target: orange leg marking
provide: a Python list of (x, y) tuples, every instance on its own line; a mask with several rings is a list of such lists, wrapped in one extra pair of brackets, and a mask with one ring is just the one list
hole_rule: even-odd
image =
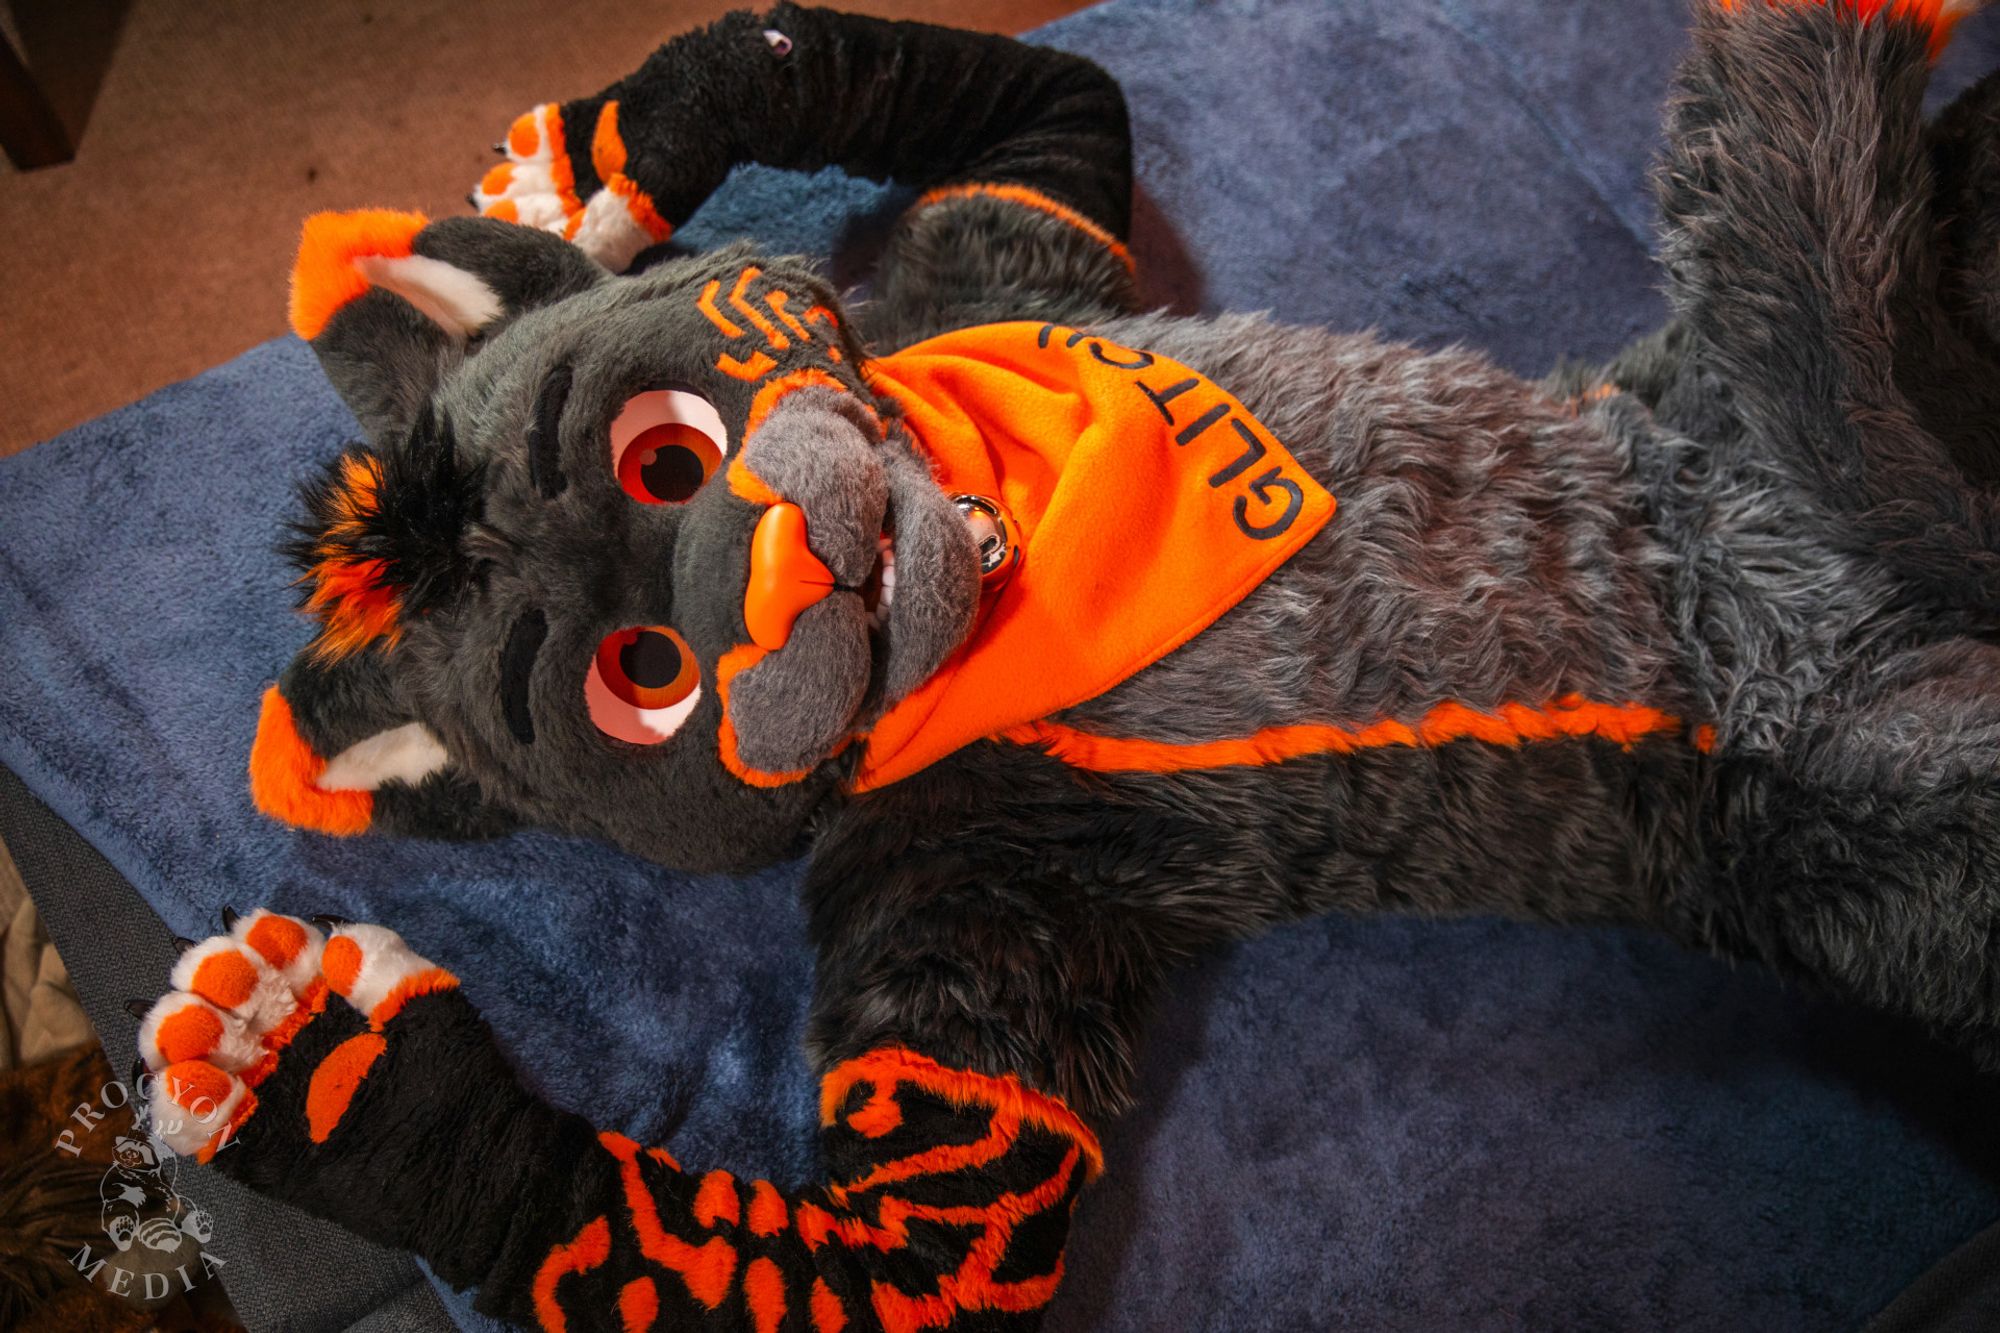
[(783, 1198), (769, 1182), (761, 1179), (754, 1182), (752, 1199), (748, 1211), (749, 1226), (753, 1234), (762, 1237), (772, 1236), (784, 1230), (789, 1221), (788, 1210)]
[(698, 1190), (693, 1209), (694, 1220), (702, 1227), (712, 1230), (720, 1223), (735, 1225), (740, 1219), (740, 1205), (733, 1178), (727, 1171), (715, 1170), (705, 1175)]
[(840, 1300), (825, 1283), (823, 1279), (815, 1278), (809, 1305), (815, 1333), (840, 1333), (848, 1321), (845, 1310)]
[(738, 1256), (734, 1247), (718, 1236), (697, 1247), (665, 1231), (638, 1164), (638, 1144), (623, 1135), (608, 1133), (600, 1135), (600, 1142), (620, 1162), (621, 1178), (642, 1254), (681, 1276), (692, 1296), (708, 1309), (718, 1308), (730, 1290)]
[(365, 1033), (348, 1039), (327, 1055), (312, 1073), (307, 1096), (307, 1114), (310, 1140), (315, 1143), (324, 1143), (347, 1111), (361, 1083), (386, 1048), (386, 1039), (372, 1033)]
[(619, 1311), (625, 1333), (645, 1333), (652, 1328), (658, 1313), (658, 1293), (652, 1278), (640, 1277), (622, 1287), (619, 1298)]
[(565, 1333), (567, 1326), (566, 1316), (556, 1299), (557, 1284), (565, 1276), (585, 1272), (606, 1262), (611, 1246), (608, 1218), (601, 1216), (584, 1225), (571, 1242), (553, 1247), (538, 1269), (531, 1291), (538, 1321), (545, 1333)]
[(752, 1262), (746, 1270), (744, 1283), (746, 1298), (756, 1333), (776, 1333), (787, 1311), (783, 1275), (772, 1259), (760, 1257)]

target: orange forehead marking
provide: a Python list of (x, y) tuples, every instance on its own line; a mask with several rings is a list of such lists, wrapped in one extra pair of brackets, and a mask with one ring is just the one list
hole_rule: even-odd
[(773, 350), (784, 351), (790, 346), (790, 340), (773, 323), (754, 308), (746, 298), (746, 290), (750, 282), (761, 276), (762, 270), (754, 265), (742, 270), (730, 294), (729, 301), (731, 306), (746, 317), (759, 331)]
[(274, 967), (282, 968), (294, 960), (308, 942), (304, 927), (289, 918), (276, 915), (267, 915), (260, 918), (245, 935), (245, 941)]
[(807, 368), (791, 372), (763, 386), (754, 397), (746, 419), (744, 437), (746, 444), (772, 412), (782, 398), (792, 392), (811, 387), (821, 387), (844, 393), (847, 389), (833, 376), (822, 370)]
[(233, 948), (215, 953), (202, 961), (196, 968), (190, 989), (203, 998), (224, 1008), (235, 1008), (247, 1002), (254, 992), (258, 978), (256, 969), (249, 959)]
[(741, 337), (744, 331), (720, 312), (715, 303), (721, 289), (721, 281), (717, 279), (709, 282), (697, 300), (697, 308), (717, 329), (730, 338)]
[(757, 352), (746, 361), (727, 354), (718, 357), (717, 368), (735, 378), (750, 381), (761, 378), (776, 367), (776, 361), (764, 352)]

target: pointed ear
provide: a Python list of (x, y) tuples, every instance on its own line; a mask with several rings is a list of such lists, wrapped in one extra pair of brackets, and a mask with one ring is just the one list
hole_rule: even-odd
[(367, 210), (313, 215), (305, 224), (292, 279), (290, 314), (293, 331), (311, 343), (329, 377), (372, 440), (407, 429), (441, 377), (484, 338), (521, 312), (593, 287), (609, 275), (574, 246), (547, 232), (485, 218), (457, 218), (431, 223), (420, 213)]
[(512, 816), (485, 799), (430, 728), (408, 715), (393, 684), (393, 664), (379, 652), (327, 662), (303, 652), (264, 695), (249, 764), (249, 784), (254, 804), (267, 815), (293, 825), (343, 837), (372, 832), (462, 839), (495, 837), (517, 825)]

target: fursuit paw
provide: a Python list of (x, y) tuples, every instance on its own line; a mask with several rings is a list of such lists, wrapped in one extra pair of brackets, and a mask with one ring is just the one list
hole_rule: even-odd
[(254, 1124), (261, 1137), (273, 1115), (285, 1123), (269, 1126), (276, 1136), (322, 1144), (341, 1122), (369, 1069), (387, 1047), (382, 1029), (415, 997), (457, 988), (457, 979), (411, 951), (398, 935), (379, 926), (327, 921), (328, 928), (262, 910), (230, 922), (227, 932), (187, 946), (171, 972), (172, 991), (147, 1008), (139, 1025), (138, 1044), (155, 1131), (172, 1150), (207, 1160)]
[(508, 160), (491, 169), (469, 197), (483, 215), (549, 230), (571, 241), (612, 272), (624, 271), (641, 250), (670, 236), (673, 226), (656, 211), (650, 196), (625, 174), (628, 156), (617, 126), (618, 102), (543, 104), (517, 118), (500, 147)]

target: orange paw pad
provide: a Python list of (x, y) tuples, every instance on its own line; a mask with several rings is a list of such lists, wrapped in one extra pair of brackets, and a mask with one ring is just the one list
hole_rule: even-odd
[(361, 948), (354, 940), (346, 936), (335, 936), (327, 944), (322, 956), (322, 973), (330, 987), (338, 994), (345, 996), (350, 993), (361, 971), (363, 960)]
[(189, 1005), (159, 1021), (155, 1036), (155, 1042), (163, 1058), (170, 1064), (199, 1059), (215, 1049), (223, 1035), (223, 1025), (220, 1019), (209, 1010)]
[(386, 1040), (374, 1033), (365, 1033), (348, 1039), (329, 1053), (314, 1071), (308, 1087), (307, 1112), (309, 1135), (314, 1144), (325, 1142), (346, 1112), (353, 1098), (373, 1064), (386, 1049)]
[(275, 968), (283, 968), (293, 961), (307, 945), (306, 929), (297, 922), (283, 916), (265, 915), (254, 923), (245, 936), (245, 941)]
[(202, 1060), (191, 1060), (171, 1064), (164, 1073), (168, 1094), (175, 1103), (186, 1110), (198, 1112), (205, 1101), (210, 1108), (219, 1107), (227, 1101), (233, 1089), (231, 1077), (222, 1070)]
[(235, 1008), (247, 1002), (255, 991), (258, 975), (254, 965), (242, 953), (226, 949), (203, 960), (196, 969), (190, 989), (203, 998), (224, 1008)]
[(531, 111), (520, 115), (510, 128), (508, 136), (509, 147), (516, 155), (524, 158), (533, 156), (540, 146), (541, 137), (535, 112)]

